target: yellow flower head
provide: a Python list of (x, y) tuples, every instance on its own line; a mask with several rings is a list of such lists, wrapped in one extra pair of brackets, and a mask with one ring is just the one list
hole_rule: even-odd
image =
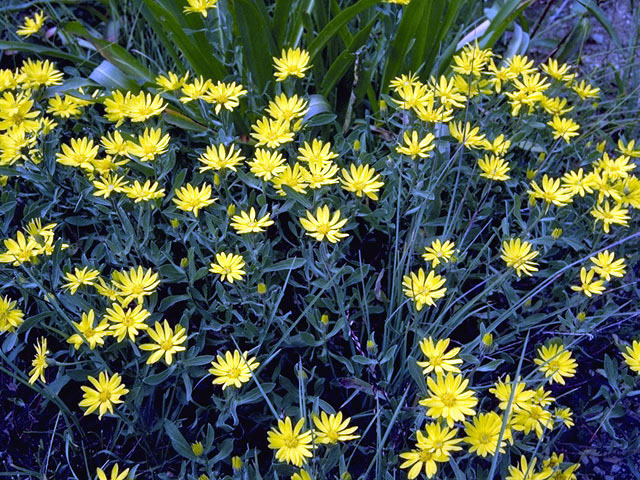
[(97, 345), (104, 346), (104, 337), (110, 335), (109, 328), (109, 324), (107, 319), (103, 319), (97, 326), (94, 326), (95, 316), (95, 311), (91, 309), (87, 312), (82, 313), (80, 322), (72, 322), (75, 328), (79, 333), (71, 335), (67, 340), (68, 343), (73, 344), (76, 350), (86, 341), (89, 345), (89, 347), (92, 351)]
[(270, 215), (268, 212), (262, 217), (258, 219), (256, 215), (255, 207), (251, 207), (248, 213), (244, 211), (240, 211), (240, 214), (232, 216), (230, 224), (238, 234), (246, 234), (260, 232), (264, 232), (267, 227), (274, 224), (274, 221), (270, 219)]
[(439, 372), (435, 379), (431, 376), (427, 378), (427, 384), (429, 391), (429, 396), (418, 403), (428, 408), (427, 415), (434, 418), (441, 418), (446, 421), (449, 427), (453, 427), (455, 421), (464, 421), (465, 416), (470, 416), (475, 414), (474, 408), (478, 401), (473, 391), (467, 389), (469, 384), (469, 380), (450, 372), (445, 376)]
[(523, 274), (530, 276), (535, 272), (538, 271), (537, 264), (538, 263), (531, 261), (539, 255), (538, 251), (532, 249), (532, 245), (526, 241), (522, 241), (518, 238), (507, 241), (503, 241), (501, 252), (501, 257), (505, 262), (507, 266), (515, 269), (519, 278)]
[(47, 348), (47, 340), (42, 336), (37, 342), (35, 347), (36, 351), (36, 355), (32, 361), (32, 368), (29, 373), (30, 376), (29, 381), (30, 384), (34, 384), (39, 378), (43, 383), (46, 383), (46, 380), (44, 376), (44, 371), (48, 366), (46, 357), (49, 352)]
[(221, 252), (216, 254), (216, 261), (211, 263), (209, 271), (216, 274), (220, 275), (221, 281), (225, 281), (232, 283), (236, 280), (242, 280), (246, 273), (244, 269), (245, 263), (243, 257), (237, 254)]
[(423, 368), (423, 372), (426, 376), (432, 372), (442, 374), (447, 372), (460, 373), (460, 370), (457, 365), (462, 364), (462, 359), (456, 358), (460, 350), (460, 346), (447, 351), (450, 341), (448, 338), (439, 340), (436, 343), (432, 337), (428, 337), (423, 339), (420, 343), (420, 348), (427, 361), (418, 361), (417, 365)]
[(327, 240), (331, 243), (336, 243), (349, 235), (341, 232), (341, 228), (347, 223), (347, 219), (341, 219), (341, 214), (340, 210), (336, 210), (331, 217), (328, 206), (324, 205), (317, 208), (315, 216), (309, 211), (306, 212), (306, 218), (299, 218), (302, 227), (308, 232), (305, 233), (319, 241)]
[(277, 81), (283, 81), (290, 76), (295, 76), (301, 78), (305, 77), (305, 73), (311, 66), (309, 65), (310, 59), (309, 52), (306, 51), (299, 48), (293, 49), (289, 48), (288, 50), (283, 50), (280, 58), (273, 57), (275, 71), (274, 75)]
[(241, 155), (241, 150), (237, 149), (235, 145), (231, 145), (228, 147), (222, 144), (217, 146), (215, 145), (208, 146), (205, 152), (197, 159), (204, 165), (199, 168), (200, 173), (210, 170), (218, 171), (226, 169), (236, 171), (236, 167), (246, 158)]
[(278, 420), (278, 427), (272, 427), (268, 434), (269, 448), (277, 451), (275, 454), (277, 460), (289, 463), (299, 467), (306, 463), (308, 459), (313, 457), (312, 433), (308, 430), (303, 432), (304, 422), (303, 417), (296, 423), (295, 428), (292, 424), (291, 418), (287, 416), (284, 420)]
[(435, 300), (441, 298), (445, 295), (447, 288), (444, 286), (446, 279), (440, 275), (436, 275), (434, 271), (429, 271), (428, 276), (421, 267), (417, 273), (412, 272), (408, 275), (403, 276), (403, 291), (406, 296), (414, 301), (416, 310), (420, 311), (424, 305), (435, 306)]
[(175, 190), (175, 198), (171, 199), (176, 205), (178, 209), (189, 212), (192, 212), (195, 217), (197, 217), (200, 209), (204, 208), (214, 203), (218, 198), (212, 198), (212, 187), (206, 183), (199, 187), (195, 187), (189, 184), (185, 186)]
[(622, 352), (622, 355), (626, 363), (632, 371), (640, 375), (640, 341), (634, 340), (631, 345), (625, 347), (625, 352)]
[(218, 0), (187, 0), (188, 6), (184, 7), (184, 13), (198, 13), (206, 18), (208, 14), (208, 9), (216, 8)]
[(250, 381), (254, 371), (258, 368), (260, 364), (255, 357), (248, 357), (248, 352), (241, 352), (237, 350), (231, 351), (224, 352), (224, 356), (218, 354), (216, 360), (211, 362), (212, 367), (208, 371), (214, 376), (213, 383), (214, 385), (218, 384), (222, 385), (223, 390), (229, 387), (239, 388), (245, 383)]
[(349, 170), (345, 169), (341, 169), (342, 177), (340, 181), (344, 190), (355, 193), (357, 197), (362, 197), (363, 194), (373, 200), (378, 200), (378, 190), (385, 185), (380, 179), (380, 175), (373, 168), (366, 164), (357, 166), (353, 163), (349, 165)]
[(33, 17), (25, 17), (23, 25), (16, 31), (17, 34), (26, 38), (32, 35), (37, 33), (42, 27), (46, 18), (46, 16), (41, 12), (36, 12)]
[(337, 443), (356, 439), (361, 436), (353, 434), (358, 428), (354, 426), (349, 427), (350, 418), (343, 419), (342, 412), (328, 415), (323, 410), (319, 418), (315, 413), (312, 417), (315, 425), (314, 433), (316, 442), (323, 444), (337, 444)]
[(538, 349), (538, 355), (534, 362), (542, 373), (552, 382), (557, 382), (563, 385), (565, 384), (564, 378), (574, 377), (578, 363), (572, 357), (572, 352), (565, 349), (562, 344), (552, 344), (548, 346), (543, 346)]
[(24, 322), (24, 313), (18, 308), (16, 308), (17, 304), (16, 300), (12, 300), (6, 296), (4, 297), (0, 297), (0, 333), (5, 331), (9, 332), (13, 332)]
[[(469, 444), (469, 452), (484, 457), (488, 455), (494, 456), (498, 447), (498, 442), (504, 419), (504, 417), (494, 412), (481, 413), (476, 416), (469, 422), (464, 422), (466, 436), (463, 440)], [(503, 435), (502, 441), (500, 443), (500, 453), (504, 453), (507, 439), (510, 435), (509, 427), (507, 426)]]
[(95, 388), (84, 386), (80, 387), (84, 391), (83, 398), (79, 403), (80, 407), (86, 408), (84, 415), (88, 415), (97, 410), (99, 411), (99, 420), (107, 411), (113, 414), (113, 406), (117, 404), (123, 403), (122, 396), (127, 394), (129, 391), (121, 382), (121, 378), (119, 374), (115, 373), (111, 376), (106, 371), (102, 371), (97, 379), (89, 375), (87, 379)]
[(173, 359), (173, 355), (179, 352), (185, 351), (186, 347), (183, 344), (187, 341), (186, 329), (178, 323), (173, 330), (166, 319), (162, 324), (157, 321), (152, 329), (147, 329), (147, 333), (154, 343), (141, 344), (139, 349), (153, 352), (146, 361), (147, 364), (152, 364), (158, 362), (164, 355), (164, 360), (167, 365), (171, 365)]

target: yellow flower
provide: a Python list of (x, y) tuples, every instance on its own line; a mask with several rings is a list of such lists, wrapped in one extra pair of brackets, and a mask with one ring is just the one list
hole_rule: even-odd
[(143, 297), (149, 295), (153, 294), (160, 281), (158, 277), (158, 273), (154, 273), (151, 269), (143, 269), (142, 265), (136, 268), (134, 267), (127, 271), (115, 271), (113, 274), (113, 286), (117, 295), (123, 298), (122, 302), (123, 306), (127, 306), (134, 299), (140, 303), (143, 301)]
[(542, 373), (544, 373), (546, 378), (550, 378), (551, 383), (556, 382), (565, 385), (564, 377), (570, 378), (574, 376), (577, 368), (577, 363), (572, 357), (572, 351), (566, 350), (562, 344), (552, 344), (548, 346), (543, 346), (538, 349), (538, 355), (534, 362)]
[(63, 98), (57, 93), (54, 97), (49, 98), (47, 112), (55, 116), (62, 118), (69, 118), (75, 116), (79, 116), (82, 112), (80, 105), (74, 97), (65, 94)]
[(69, 289), (71, 294), (75, 294), (79, 287), (83, 285), (92, 286), (95, 284), (95, 280), (99, 277), (100, 273), (98, 270), (93, 269), (89, 270), (86, 266), (80, 270), (77, 266), (74, 269), (74, 273), (68, 272), (64, 274), (64, 278), (68, 281), (62, 288)]
[(308, 102), (297, 95), (288, 97), (283, 93), (274, 97), (274, 101), (270, 101), (267, 112), (271, 117), (277, 120), (281, 119), (288, 122), (297, 118), (301, 118), (305, 116), (308, 110)]
[(431, 422), (426, 424), (425, 429), (426, 436), (419, 431), (416, 432), (417, 442), (420, 446), (426, 448), (435, 453), (449, 458), (452, 452), (459, 451), (463, 448), (457, 445), (463, 440), (455, 437), (457, 433), (457, 429), (453, 429), (446, 426), (442, 426), (439, 422)]
[(120, 472), (117, 462), (112, 468), (109, 478), (107, 478), (106, 474), (101, 468), (97, 468), (96, 472), (99, 480), (133, 480), (133, 477), (129, 477), (128, 475), (130, 468), (125, 469)]
[[(481, 413), (474, 417), (471, 422), (464, 422), (466, 436), (463, 440), (470, 445), (469, 452), (484, 457), (488, 455), (494, 456), (498, 446), (498, 442), (503, 423), (503, 417), (494, 412)], [(510, 431), (508, 426), (506, 426), (500, 446), (500, 453), (504, 453), (506, 445), (506, 441), (510, 436)]]
[(445, 376), (439, 372), (435, 380), (431, 376), (427, 378), (427, 384), (429, 391), (429, 396), (418, 403), (428, 408), (427, 415), (434, 418), (441, 418), (446, 421), (449, 427), (453, 427), (455, 421), (464, 421), (466, 415), (475, 415), (474, 407), (478, 402), (475, 393), (471, 390), (467, 390), (469, 380), (450, 372)]
[(138, 305), (133, 308), (129, 308), (125, 311), (122, 305), (114, 303), (111, 308), (107, 308), (103, 318), (111, 323), (110, 327), (111, 333), (116, 338), (118, 342), (122, 342), (128, 334), (131, 341), (135, 343), (136, 336), (143, 330), (147, 330), (148, 326), (144, 321), (152, 314), (141, 306), (143, 305)]
[(319, 139), (314, 139), (311, 144), (305, 141), (302, 147), (298, 149), (300, 155), (297, 157), (299, 161), (305, 162), (309, 164), (320, 164), (330, 163), (329, 161), (338, 157), (338, 154), (332, 151), (330, 142), (325, 143)]
[(400, 97), (400, 101), (393, 99), (399, 109), (408, 110), (412, 109), (417, 110), (426, 108), (433, 101), (434, 93), (423, 84), (419, 82), (417, 82), (412, 85), (403, 85), (396, 89), (395, 90), (396, 94)]
[(242, 466), (243, 463), (241, 458), (238, 456), (234, 456), (231, 458), (231, 462), (233, 470), (237, 472), (237, 471), (241, 470)]
[(502, 158), (492, 155), (485, 155), (483, 158), (478, 160), (478, 166), (482, 171), (479, 176), (492, 180), (501, 181), (505, 181), (511, 178), (507, 173), (511, 170), (510, 164)]
[(148, 180), (142, 185), (137, 179), (133, 184), (133, 185), (122, 187), (122, 191), (126, 194), (126, 196), (134, 200), (135, 203), (161, 198), (165, 197), (164, 188), (160, 188), (157, 181), (152, 184), (150, 180)]
[(327, 240), (331, 243), (337, 243), (342, 239), (348, 237), (348, 234), (341, 232), (341, 228), (347, 223), (347, 219), (341, 219), (341, 214), (340, 210), (336, 210), (331, 217), (328, 206), (324, 205), (317, 208), (315, 216), (309, 211), (306, 212), (306, 218), (299, 218), (302, 227), (307, 231), (306, 235), (310, 236), (319, 241)]
[(225, 352), (224, 357), (218, 354), (216, 360), (211, 362), (212, 367), (207, 371), (214, 376), (213, 383), (214, 385), (218, 384), (222, 385), (223, 390), (229, 387), (239, 388), (245, 383), (250, 381), (254, 371), (258, 368), (260, 364), (255, 357), (248, 357), (248, 352), (241, 352), (237, 350), (232, 352), (230, 351)]
[(302, 469), (295, 473), (291, 476), (291, 480), (313, 480), (311, 476), (306, 470)]
[(542, 181), (542, 188), (538, 186), (535, 181), (530, 182), (532, 190), (527, 191), (531, 199), (541, 199), (547, 204), (547, 208), (551, 204), (562, 207), (568, 204), (571, 200), (572, 195), (570, 191), (560, 186), (560, 179), (554, 179), (545, 174)]
[(622, 277), (626, 274), (625, 266), (625, 262), (623, 258), (615, 260), (615, 253), (607, 250), (599, 253), (596, 256), (590, 257), (590, 261), (594, 264), (593, 270), (604, 279), (608, 281), (613, 277)]
[(615, 203), (612, 208), (609, 202), (603, 202), (603, 203), (594, 207), (590, 212), (593, 217), (595, 217), (595, 222), (602, 221), (603, 223), (603, 229), (605, 233), (609, 233), (611, 224), (616, 224), (626, 226), (628, 226), (628, 220), (631, 218), (627, 215), (628, 210), (620, 206), (622, 205)]
[(305, 73), (311, 66), (309, 65), (310, 59), (309, 52), (306, 51), (299, 48), (293, 49), (289, 48), (288, 50), (283, 50), (280, 58), (273, 57), (275, 71), (274, 75), (277, 81), (283, 81), (290, 76), (295, 76), (301, 78), (305, 77)]
[(629, 156), (633, 158), (640, 158), (640, 149), (635, 148), (636, 144), (636, 140), (629, 140), (625, 146), (624, 138), (620, 138), (617, 143), (618, 151), (624, 155)]
[(70, 146), (66, 144), (62, 144), (62, 152), (56, 153), (56, 161), (63, 165), (80, 168), (91, 172), (94, 168), (92, 163), (96, 158), (99, 149), (98, 145), (94, 145), (93, 140), (86, 137), (78, 139), (71, 139)]
[(493, 388), (488, 390), (496, 397), (499, 402), (499, 409), (506, 410), (511, 399), (511, 404), (510, 411), (512, 412), (520, 410), (529, 406), (531, 401), (535, 395), (535, 391), (526, 389), (526, 383), (518, 381), (511, 382), (511, 378), (508, 374), (503, 382), (503, 380), (498, 380)]
[(179, 77), (179, 76), (172, 72), (168, 72), (166, 76), (162, 75), (158, 75), (155, 79), (157, 85), (165, 92), (170, 91), (174, 91), (179, 89), (185, 84), (189, 77), (189, 71), (183, 77)]
[(214, 170), (217, 171), (227, 169), (234, 171), (236, 171), (236, 166), (246, 159), (241, 154), (242, 152), (233, 145), (230, 145), (227, 149), (222, 143), (216, 147), (215, 145), (208, 146), (205, 152), (197, 159), (204, 165), (199, 168), (200, 173), (210, 170)]
[(294, 134), (289, 127), (289, 123), (281, 119), (275, 120), (264, 116), (262, 119), (258, 119), (256, 123), (251, 127), (254, 132), (250, 134), (250, 135), (257, 140), (256, 146), (261, 146), (265, 145), (269, 148), (277, 148), (284, 144), (293, 140)]
[(439, 262), (447, 263), (450, 261), (455, 251), (455, 244), (447, 239), (443, 244), (439, 239), (435, 239), (429, 247), (425, 247), (425, 253), (422, 254), (422, 258), (427, 262), (431, 261), (432, 265), (433, 269), (441, 263)]
[(216, 254), (216, 262), (211, 263), (209, 271), (220, 275), (221, 281), (225, 281), (232, 283), (236, 280), (242, 280), (246, 273), (244, 269), (245, 263), (243, 257), (237, 254), (221, 252)]
[(46, 87), (62, 84), (63, 74), (55, 68), (55, 64), (47, 60), (42, 61), (40, 60), (33, 61), (32, 59), (28, 59), (23, 62), (20, 72), (24, 77), (23, 82), (23, 86), (27, 88), (37, 88), (41, 86), (48, 86)]
[(265, 228), (274, 224), (274, 221), (270, 219), (270, 214), (266, 213), (262, 218), (258, 219), (256, 217), (256, 212), (253, 206), (251, 207), (248, 214), (244, 211), (240, 211), (240, 214), (232, 216), (230, 224), (238, 234), (246, 234), (266, 231)]
[(373, 168), (368, 165), (361, 165), (349, 164), (349, 171), (343, 168), (341, 172), (343, 177), (340, 181), (344, 190), (354, 192), (359, 197), (365, 195), (373, 200), (378, 200), (377, 191), (384, 186), (384, 182), (379, 181), (380, 177)]
[(105, 112), (105, 117), (111, 122), (116, 122), (116, 126), (120, 126), (128, 116), (129, 112), (129, 100), (131, 97), (131, 93), (127, 92), (125, 96), (118, 90), (112, 92), (111, 97), (104, 100)]
[(337, 443), (356, 439), (361, 437), (353, 434), (357, 429), (356, 425), (349, 428), (350, 418), (343, 419), (342, 412), (328, 415), (323, 410), (320, 417), (314, 414), (311, 416), (316, 427), (313, 431), (316, 442), (323, 444), (337, 444)]
[(152, 96), (151, 94), (142, 91), (137, 95), (131, 95), (128, 100), (128, 116), (132, 122), (143, 122), (154, 116), (156, 116), (163, 112), (167, 105), (159, 95)]
[(191, 449), (194, 455), (197, 456), (201, 456), (203, 453), (203, 446), (202, 442), (199, 441), (191, 444)]
[(505, 480), (545, 480), (551, 476), (552, 470), (544, 469), (539, 473), (535, 473), (536, 458), (533, 458), (532, 462), (528, 466), (525, 456), (521, 455), (520, 465), (508, 467), (509, 473)]
[(3, 241), (6, 251), (0, 255), (0, 263), (11, 263), (15, 266), (19, 266), (20, 264), (32, 261), (33, 257), (37, 256), (37, 253), (39, 246), (32, 236), (26, 237), (20, 231), (16, 233), (16, 240), (10, 238)]
[(465, 105), (466, 99), (465, 92), (460, 91), (457, 87), (453, 78), (447, 80), (447, 76), (441, 75), (438, 81), (433, 78), (431, 83), (435, 97), (439, 99), (441, 104), (446, 108), (456, 107), (462, 109)]
[(207, 10), (213, 8), (217, 8), (217, 4), (218, 0), (187, 0), (188, 6), (184, 7), (184, 13), (199, 13), (206, 18), (208, 14)]
[(447, 352), (450, 341), (449, 338), (438, 340), (436, 344), (431, 336), (423, 339), (419, 344), (422, 352), (428, 361), (418, 361), (417, 365), (423, 368), (423, 373), (426, 375), (432, 372), (442, 374), (447, 372), (460, 373), (460, 369), (456, 366), (462, 363), (462, 360), (456, 357), (460, 351), (460, 347), (453, 348)]
[(439, 452), (434, 450), (429, 444), (425, 442), (425, 437), (419, 430), (416, 434), (417, 441), (414, 449), (407, 452), (400, 453), (399, 455), (404, 461), (399, 468), (410, 468), (407, 479), (411, 480), (417, 477), (423, 469), (427, 478), (432, 478), (437, 472), (437, 463), (448, 461), (448, 456)]
[(203, 76), (198, 76), (200, 77), (194, 79), (192, 83), (186, 83), (183, 85), (181, 90), (183, 94), (179, 99), (181, 103), (186, 103), (203, 98), (209, 92), (209, 88), (212, 84), (211, 79), (204, 80)]
[(110, 335), (110, 332), (108, 332), (109, 324), (107, 319), (103, 319), (98, 325), (94, 327), (95, 312), (92, 308), (87, 312), (82, 313), (80, 322), (71, 322), (80, 334), (72, 334), (67, 340), (68, 343), (73, 344), (76, 350), (86, 341), (89, 345), (89, 347), (92, 351), (97, 345), (104, 346), (104, 337)]
[(461, 75), (467, 76), (472, 75), (477, 77), (484, 73), (484, 68), (493, 54), (490, 49), (481, 49), (476, 45), (467, 44), (461, 52), (453, 57), (453, 61), (452, 70)]
[(99, 420), (107, 411), (113, 414), (113, 406), (124, 402), (119, 398), (130, 391), (121, 383), (121, 378), (119, 374), (115, 373), (110, 377), (106, 371), (101, 371), (97, 379), (89, 375), (87, 379), (95, 388), (84, 386), (80, 387), (84, 391), (83, 398), (79, 403), (80, 407), (86, 408), (84, 415), (91, 414), (94, 410), (99, 410)]
[(251, 172), (258, 177), (265, 181), (268, 181), (285, 171), (285, 160), (281, 153), (277, 152), (272, 152), (268, 150), (260, 148), (257, 148), (254, 153), (254, 159), (248, 162)]
[(463, 125), (462, 122), (450, 122), (449, 127), (451, 136), (454, 138), (460, 143), (470, 149), (479, 149), (485, 147), (485, 135), (480, 133), (480, 127), (472, 127), (469, 122)]
[(584, 197), (586, 193), (593, 193), (594, 182), (595, 178), (592, 174), (584, 175), (582, 167), (577, 171), (570, 171), (564, 174), (562, 178), (562, 188), (571, 195), (580, 195), (580, 197)]
[(575, 424), (573, 420), (573, 413), (570, 408), (556, 408), (554, 411), (554, 417), (568, 428), (572, 428)]
[(23, 25), (16, 31), (17, 34), (26, 38), (37, 33), (41, 29), (46, 18), (42, 12), (36, 12), (33, 17), (25, 17)]
[(582, 80), (578, 83), (574, 83), (571, 87), (573, 91), (577, 93), (579, 97), (583, 100), (593, 98), (597, 98), (600, 92), (600, 88), (594, 87), (589, 85), (586, 81)]
[(550, 412), (538, 405), (530, 404), (526, 408), (522, 409), (515, 413), (513, 420), (513, 429), (516, 431), (521, 431), (527, 434), (534, 431), (539, 439), (541, 439), (545, 431), (553, 428), (553, 420)]
[(532, 249), (532, 245), (526, 241), (522, 241), (518, 238), (507, 241), (503, 241), (501, 252), (501, 259), (504, 260), (507, 266), (515, 269), (518, 277), (523, 273), (526, 275), (531, 276), (534, 272), (538, 271), (537, 264), (538, 263), (531, 261), (539, 255), (538, 251)]
[(621, 352), (626, 364), (630, 367), (630, 369), (640, 375), (640, 341), (634, 340), (630, 346), (625, 346), (625, 352)]
[(434, 271), (429, 271), (428, 276), (421, 267), (417, 273), (412, 272), (408, 275), (403, 276), (403, 291), (406, 296), (414, 301), (416, 310), (420, 311), (424, 305), (435, 306), (435, 300), (441, 298), (445, 295), (447, 288), (443, 286), (445, 283), (446, 279), (439, 275), (436, 275)]
[(153, 352), (146, 361), (147, 364), (152, 364), (158, 362), (164, 355), (164, 360), (167, 365), (171, 365), (173, 358), (173, 354), (187, 350), (183, 344), (187, 341), (186, 329), (178, 323), (173, 330), (165, 319), (162, 324), (157, 321), (152, 329), (147, 329), (147, 333), (155, 343), (141, 344), (139, 349)]
[(176, 205), (178, 209), (189, 212), (192, 212), (195, 217), (197, 217), (200, 209), (204, 208), (214, 203), (218, 198), (211, 198), (212, 192), (212, 186), (205, 183), (200, 187), (195, 187), (189, 184), (185, 186), (175, 190), (175, 194), (176, 198), (171, 199)]
[(107, 154), (115, 156), (122, 156), (129, 157), (129, 142), (125, 141), (118, 129), (113, 131), (101, 137), (101, 144), (105, 150)]
[(158, 128), (145, 128), (143, 134), (138, 136), (138, 143), (130, 142), (128, 151), (132, 155), (138, 158), (139, 161), (144, 162), (155, 160), (155, 157), (163, 154), (168, 150), (170, 138), (169, 134), (162, 135), (162, 130)]
[(597, 280), (593, 280), (594, 275), (595, 273), (594, 269), (590, 269), (587, 271), (585, 267), (581, 267), (580, 274), (581, 285), (572, 285), (571, 289), (577, 292), (583, 292), (587, 297), (591, 297), (594, 294), (598, 295), (602, 294), (605, 290), (604, 284), (604, 280), (601, 279)]
[(430, 133), (426, 134), (424, 138), (420, 139), (418, 132), (414, 131), (408, 132), (408, 131), (404, 133), (403, 138), (404, 144), (401, 144), (396, 147), (396, 151), (401, 154), (407, 155), (413, 159), (417, 157), (426, 158), (430, 156), (430, 152), (435, 148), (434, 140), (435, 136)]
[[(0, 101), (0, 129), (5, 130), (15, 127), (25, 127), (22, 129), (12, 131), (16, 138), (12, 139), (15, 142), (21, 137), (25, 136), (27, 132), (35, 131), (39, 128), (40, 124), (36, 118), (40, 113), (36, 110), (31, 110), (35, 102), (24, 92), (14, 95), (10, 92), (4, 92)], [(10, 139), (7, 135), (12, 133), (7, 131), (3, 137), (5, 145), (1, 145), (3, 150), (9, 146), (5, 142)]]
[(108, 173), (97, 180), (93, 180), (92, 183), (96, 190), (92, 193), (95, 196), (107, 198), (114, 192), (119, 193), (125, 192), (129, 184), (129, 182), (122, 177), (115, 174), (110, 174)]
[(557, 60), (552, 58), (549, 58), (546, 64), (541, 65), (542, 70), (550, 76), (555, 79), (564, 82), (571, 82), (575, 78), (575, 74), (570, 74), (571, 67), (565, 63), (559, 64)]
[(37, 342), (35, 347), (36, 351), (36, 355), (32, 361), (32, 368), (29, 373), (30, 377), (28, 381), (30, 384), (34, 384), (38, 378), (44, 383), (46, 383), (46, 380), (44, 376), (44, 371), (48, 366), (46, 356), (49, 352), (47, 348), (47, 340), (42, 336)]
[(299, 193), (306, 193), (306, 189), (307, 185), (303, 175), (304, 168), (298, 163), (294, 163), (293, 167), (287, 165), (283, 171), (272, 179), (272, 183), (279, 195), (286, 196), (286, 191), (281, 187), (284, 185)]
[(210, 82), (207, 93), (202, 96), (203, 100), (209, 103), (215, 104), (214, 110), (217, 115), (223, 107), (230, 112), (239, 105), (239, 97), (247, 94), (247, 90), (241, 85), (238, 85), (234, 82), (227, 84), (219, 81), (214, 85)]
[(324, 162), (313, 162), (308, 165), (307, 168), (301, 168), (301, 173), (305, 183), (307, 183), (308, 187), (312, 189), (316, 189), (325, 185), (329, 185), (338, 183), (338, 179), (334, 177), (338, 171), (337, 165), (330, 161)]
[(308, 459), (313, 457), (312, 433), (308, 430), (302, 431), (304, 424), (304, 418), (301, 418), (293, 428), (291, 419), (287, 416), (284, 421), (278, 419), (278, 427), (272, 427), (268, 434), (269, 448), (276, 450), (276, 460), (287, 462), (299, 467), (306, 463)]
[(570, 118), (563, 118), (557, 115), (555, 115), (551, 121), (547, 122), (547, 125), (551, 126), (553, 130), (553, 136), (555, 140), (560, 138), (564, 139), (566, 143), (570, 143), (571, 138), (579, 135), (578, 131), (581, 126)]
[(16, 308), (17, 304), (16, 300), (12, 300), (7, 296), (3, 297), (0, 297), (0, 332), (13, 332), (24, 322), (24, 313), (18, 308)]

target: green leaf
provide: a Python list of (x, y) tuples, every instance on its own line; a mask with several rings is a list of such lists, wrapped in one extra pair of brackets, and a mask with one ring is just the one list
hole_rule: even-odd
[(332, 64), (323, 79), (321, 86), (322, 93), (325, 97), (329, 96), (330, 92), (333, 88), (344, 76), (354, 64), (356, 59), (355, 53), (369, 38), (371, 31), (379, 18), (379, 14), (362, 29), (358, 33), (353, 39), (346, 50), (341, 53)]
[[(381, 2), (383, 0), (360, 0), (350, 7), (346, 8), (330, 21), (318, 34), (308, 47), (312, 64), (325, 45), (350, 21), (363, 11)], [(420, 2), (411, 2), (414, 3), (422, 3)]]
[(578, 0), (578, 2), (584, 6), (598, 21), (607, 32), (619, 50), (623, 49), (622, 45), (616, 31), (611, 22), (607, 17), (603, 10), (592, 0)]
[(0, 51), (9, 50), (14, 50), (22, 52), (32, 53), (40, 55), (44, 57), (53, 57), (71, 61), (77, 64), (82, 64), (95, 67), (95, 62), (79, 56), (75, 55), (53, 48), (26, 42), (18, 42), (0, 41)]
[(265, 268), (261, 271), (266, 272), (286, 271), (295, 269), (300, 268), (306, 264), (306, 260), (302, 258), (293, 258), (277, 262), (268, 267)]
[(120, 70), (112, 64), (106, 60), (103, 60), (92, 72), (88, 77), (100, 85), (109, 89), (122, 89), (127, 90), (135, 88), (135, 83)]
[(178, 454), (179, 454), (186, 458), (193, 460), (196, 458), (191, 449), (190, 444), (186, 440), (176, 425), (172, 422), (166, 419), (164, 423), (164, 428), (166, 433), (170, 440), (172, 445)]
[(93, 36), (89, 33), (83, 25), (78, 22), (69, 22), (63, 28), (67, 33), (76, 35), (90, 42), (105, 59), (123, 72), (129, 75), (139, 83), (144, 82), (152, 82), (154, 77), (147, 68), (142, 65), (139, 61), (119, 45), (107, 41)]
[(275, 54), (275, 44), (271, 32), (269, 19), (264, 8), (263, 0), (234, 0), (232, 13), (240, 35), (240, 42), (243, 48), (245, 66), (251, 73), (260, 91), (264, 89), (272, 77), (272, 58)]
[(222, 80), (227, 74), (225, 67), (217, 57), (212, 45), (205, 34), (206, 29), (202, 16), (185, 14), (182, 9), (179, 2), (172, 0), (140, 0), (144, 5), (142, 12), (145, 18), (154, 29), (162, 32), (161, 38), (168, 51), (174, 50), (183, 55), (195, 73), (214, 80)]

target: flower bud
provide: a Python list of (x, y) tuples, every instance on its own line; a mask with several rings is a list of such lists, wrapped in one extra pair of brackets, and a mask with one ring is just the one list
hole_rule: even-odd
[(234, 471), (238, 471), (242, 468), (243, 464), (242, 459), (238, 456), (233, 456), (231, 460), (232, 467)]
[(227, 214), (228, 216), (232, 216), (234, 215), (236, 211), (236, 208), (235, 204), (230, 204), (227, 208)]
[(202, 455), (203, 451), (203, 446), (201, 442), (199, 441), (191, 444), (191, 449), (193, 453), (195, 456), (199, 456)]
[(359, 139), (355, 140), (353, 144), (353, 148), (355, 151), (359, 151), (361, 147), (361, 144), (359, 140), (357, 140)]
[(561, 228), (557, 227), (552, 231), (552, 236), (554, 239), (558, 239), (562, 234), (563, 232)]
[(266, 293), (267, 289), (267, 288), (266, 284), (262, 283), (259, 283), (257, 286), (257, 290), (260, 295)]

